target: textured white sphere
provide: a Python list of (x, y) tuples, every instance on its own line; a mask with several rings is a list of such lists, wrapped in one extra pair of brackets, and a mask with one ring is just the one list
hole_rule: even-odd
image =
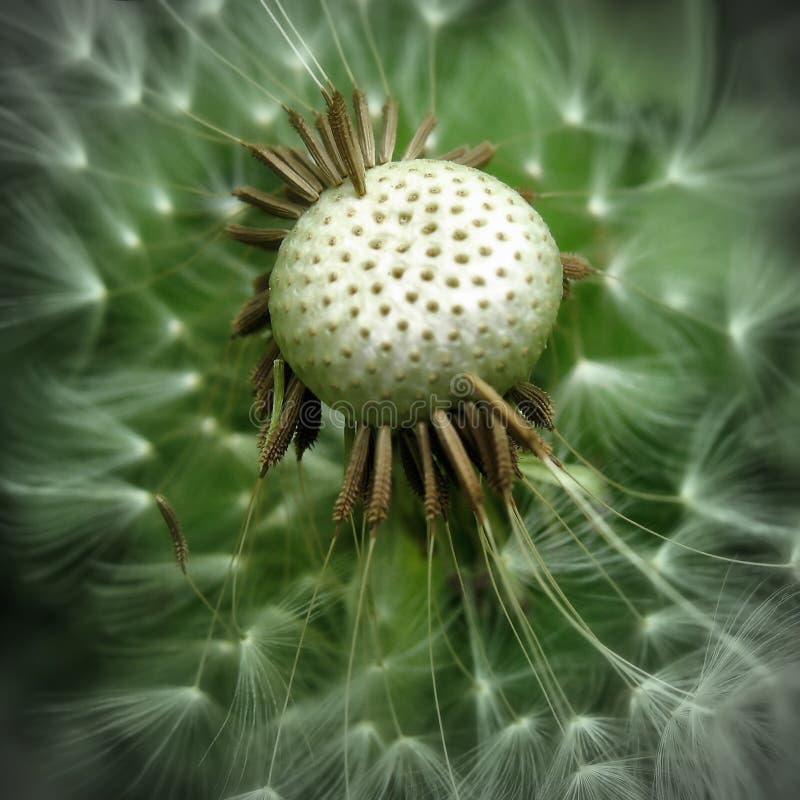
[(379, 165), (366, 172), (366, 196), (358, 198), (350, 182), (327, 190), (301, 218), (282, 244), (270, 279), (270, 307), (273, 335), (292, 370), (322, 401), (359, 416), (365, 405), (379, 401), (392, 403), (401, 422), (415, 409), (452, 397), (451, 383), (462, 373), (474, 372), (503, 394), (515, 383), (527, 379), (554, 325), (562, 294), (562, 269), (559, 251), (545, 223), (519, 194), (487, 173), (448, 162), (423, 159)]

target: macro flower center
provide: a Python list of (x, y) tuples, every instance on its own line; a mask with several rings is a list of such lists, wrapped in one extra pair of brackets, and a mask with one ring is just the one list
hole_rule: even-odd
[(527, 378), (553, 327), (562, 295), (562, 265), (559, 251), (543, 220), (517, 192), (490, 175), (461, 164), (424, 159), (378, 165), (366, 172), (366, 193), (360, 198), (349, 181), (325, 190), (283, 241), (270, 279), (269, 302), (273, 335), (291, 369), (320, 399), (351, 417), (360, 418), (371, 403), (384, 402), (398, 415), (395, 424), (427, 414), (432, 403), (453, 398), (453, 380), (461, 373), (475, 373), (502, 393)]

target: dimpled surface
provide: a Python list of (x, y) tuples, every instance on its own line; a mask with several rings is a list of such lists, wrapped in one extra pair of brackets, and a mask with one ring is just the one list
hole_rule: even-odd
[(282, 245), (270, 279), (270, 309), (274, 336), (285, 359), (302, 381), (326, 403), (359, 415), (366, 403), (389, 400), (403, 419), (422, 403), (454, 396), (450, 386), (460, 373), (474, 372), (502, 392), (526, 378), (544, 348), (558, 311), (562, 292), (562, 270), (559, 251), (545, 223), (517, 192), (484, 172), (447, 162), (421, 159), (378, 166), (366, 172), (367, 195), (358, 199), (349, 181), (327, 190), (301, 218)]

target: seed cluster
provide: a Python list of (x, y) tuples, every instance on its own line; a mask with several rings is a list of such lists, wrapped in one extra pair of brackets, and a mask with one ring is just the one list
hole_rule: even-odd
[(415, 401), (451, 397), (451, 380), (459, 373), (476, 373), (502, 393), (526, 377), (544, 348), (555, 320), (562, 293), (562, 267), (559, 251), (543, 221), (520, 195), (490, 175), (460, 164), (422, 159), (378, 165), (366, 172), (366, 194), (360, 198), (349, 183), (327, 189), (303, 215), (283, 242), (269, 283), (272, 332), (283, 355), (306, 386), (329, 405), (346, 402), (357, 412), (375, 400), (394, 402), (400, 415), (409, 411)]

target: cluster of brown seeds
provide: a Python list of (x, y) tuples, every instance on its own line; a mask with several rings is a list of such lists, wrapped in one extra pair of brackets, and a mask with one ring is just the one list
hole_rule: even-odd
[[(552, 408), (546, 393), (529, 383), (516, 383), (504, 397), (475, 374), (467, 374), (463, 396), (449, 406), (433, 408), (427, 418), (408, 426), (372, 425), (357, 421), (343, 484), (332, 513), (336, 524), (345, 521), (362, 502), (373, 531), (386, 517), (390, 506), (392, 470), (395, 449), (409, 484), (422, 501), (429, 520), (446, 514), (450, 485), (456, 485), (479, 518), (483, 515), (483, 491), (479, 474), (493, 491), (506, 497), (515, 478), (519, 449), (529, 450), (541, 459), (552, 458), (549, 447), (535, 428), (552, 429)], [(274, 217), (296, 221), (320, 198), (321, 192), (349, 180), (359, 198), (366, 194), (366, 170), (393, 160), (396, 143), (398, 115), (397, 103), (390, 98), (383, 107), (381, 133), (376, 142), (365, 94), (356, 88), (353, 100), (355, 125), (342, 94), (333, 88), (324, 93), (328, 113), (316, 115), (315, 131), (297, 111), (285, 109), (306, 150), (244, 143), (254, 157), (270, 169), (284, 185), (277, 194), (246, 186), (236, 189), (233, 194), (242, 201)], [(321, 402), (284, 361), (273, 337), (251, 375), (260, 427), (259, 441), (261, 477), (282, 458), (294, 439), (298, 459), (313, 445), (321, 427)], [(254, 334), (270, 326), (269, 273), (255, 279), (253, 296), (247, 300), (232, 323), (233, 337)], [(239, 242), (269, 250), (278, 250), (291, 229), (229, 225), (226, 232)], [(488, 141), (474, 147), (460, 146), (437, 159), (477, 168), (487, 165), (495, 150)], [(403, 154), (402, 161), (419, 158), (437, 121), (431, 113), (422, 120)], [(580, 256), (561, 254), (565, 297), (570, 281), (586, 277), (592, 269)], [(275, 409), (276, 377), (280, 380), (281, 406)]]

